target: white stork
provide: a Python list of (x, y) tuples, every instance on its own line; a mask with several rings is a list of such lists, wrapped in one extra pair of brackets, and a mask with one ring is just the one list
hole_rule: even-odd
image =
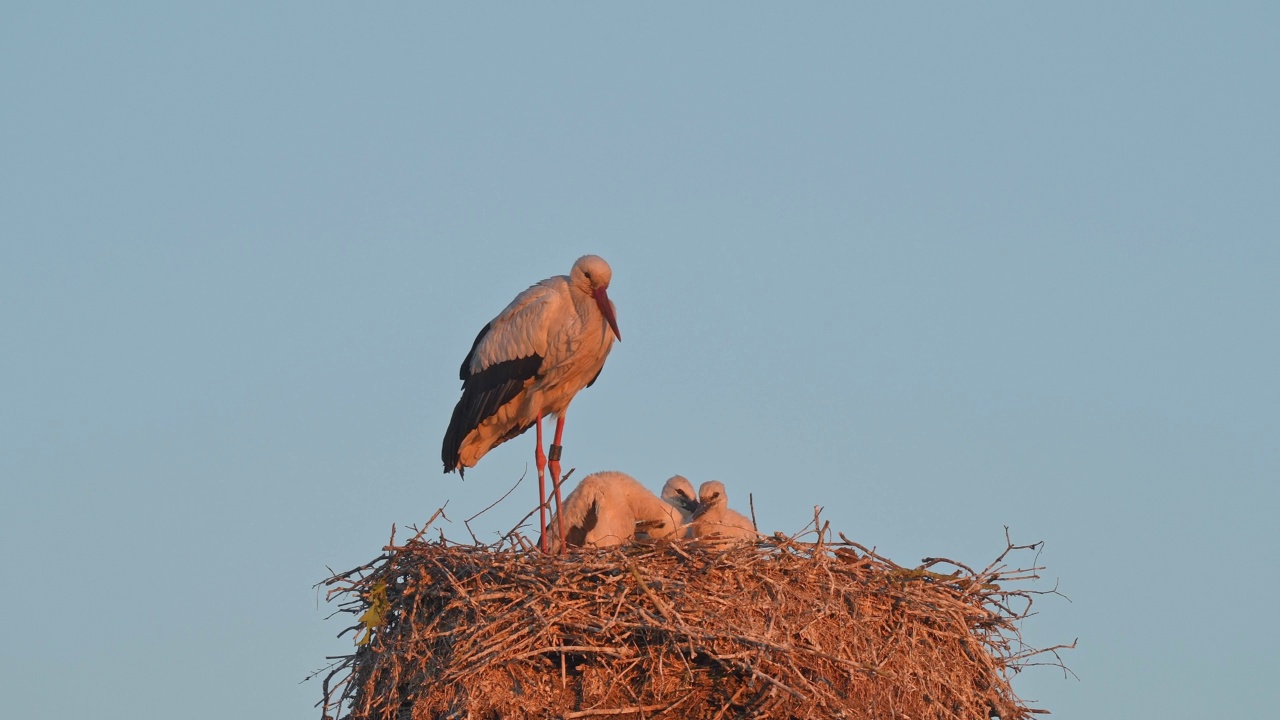
[(551, 551), (559, 551), (564, 547), (611, 547), (634, 540), (638, 526), (651, 538), (667, 537), (677, 532), (684, 523), (679, 508), (659, 498), (629, 475), (614, 471), (593, 473), (583, 479), (565, 500), (563, 507), (543, 537), (543, 544), (549, 535)]
[(711, 545), (718, 546), (740, 542), (751, 542), (758, 539), (758, 534), (751, 520), (727, 506), (727, 495), (723, 483), (716, 481), (703, 482), (699, 489), (699, 507), (692, 518), (690, 526), (690, 535), (695, 538), (712, 539)]
[[(490, 449), (536, 425), (537, 431), (535, 458), (538, 472), (541, 527), (546, 527), (547, 498), (543, 470), (550, 468), (556, 500), (560, 507), (560, 461), (565, 414), (575, 394), (596, 381), (614, 340), (620, 338), (614, 307), (606, 292), (611, 280), (611, 267), (599, 256), (585, 255), (575, 262), (568, 276), (551, 277), (525, 290), (479, 332), (460, 368), (463, 394), (455, 407), (441, 447), (445, 473), (474, 466)], [(542, 452), (542, 417), (557, 416), (555, 435), (547, 455)]]
[(661, 492), (661, 498), (675, 507), (680, 512), (683, 522), (687, 523), (698, 507), (698, 500), (691, 482), (683, 476), (675, 475), (667, 480)]

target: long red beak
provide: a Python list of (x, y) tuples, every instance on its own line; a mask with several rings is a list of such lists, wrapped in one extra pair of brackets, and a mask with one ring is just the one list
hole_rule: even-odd
[(600, 287), (593, 292), (593, 296), (602, 314), (608, 323), (617, 339), (621, 342), (621, 336), (618, 327), (612, 303), (609, 301), (605, 287)]

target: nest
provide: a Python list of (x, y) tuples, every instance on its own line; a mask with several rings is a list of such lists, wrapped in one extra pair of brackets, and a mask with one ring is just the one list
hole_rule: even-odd
[(374, 562), (328, 579), (329, 599), (359, 620), (345, 631), (357, 636), (357, 649), (312, 676), (325, 675), (320, 706), (326, 720), (408, 720), (620, 717), (709, 719), (734, 718), (1021, 719), (1048, 711), (1030, 708), (1013, 693), (1008, 678), (1028, 664), (1061, 664), (1057, 646), (1038, 651), (1023, 644), (1018, 627), (1039, 591), (1019, 588), (1038, 576), (1034, 556), (1024, 569), (1009, 569), (1010, 554), (1034, 552), (1039, 546), (1009, 546), (983, 571), (937, 557), (913, 568), (902, 567), (841, 535), (838, 543), (815, 523), (808, 542), (779, 535), (755, 544), (713, 549), (690, 541), (661, 542), (552, 557), (514, 545), (463, 545), (418, 537), (398, 546), (393, 539)]

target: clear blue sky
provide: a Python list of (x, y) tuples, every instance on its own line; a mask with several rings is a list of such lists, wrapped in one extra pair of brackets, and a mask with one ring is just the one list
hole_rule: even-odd
[[(503, 445), (463, 480), (440, 472), (439, 443), (458, 393), (457, 368), (477, 330), (520, 290), (592, 251), (611, 261), (623, 343), (567, 416), (566, 467), (625, 470), (655, 487), (671, 474), (725, 481), (735, 506), (752, 494), (766, 529), (799, 530), (819, 504), (836, 528), (906, 564), (934, 554), (983, 565), (1003, 548), (1003, 525), (1020, 541), (1044, 540), (1047, 577), (1073, 600), (1047, 599), (1025, 629), (1034, 643), (1081, 641), (1066, 658), (1080, 679), (1037, 668), (1015, 678), (1015, 690), (1065, 718), (1267, 717), (1276, 706), (1280, 472), (1280, 11), (1273, 3), (1009, 3), (958, 8), (835, 3), (571, 4), (163, 3), (12, 3), (0, 23), (0, 545), (6, 581), (0, 688), (9, 717), (314, 717), (319, 685), (297, 681), (349, 646), (311, 584), (377, 555), (392, 526), (421, 522), (448, 500), (449, 536), (467, 538), (461, 522), (507, 490), (532, 458), (532, 436)], [(530, 482), (473, 525), (484, 538), (506, 529), (534, 503)]]

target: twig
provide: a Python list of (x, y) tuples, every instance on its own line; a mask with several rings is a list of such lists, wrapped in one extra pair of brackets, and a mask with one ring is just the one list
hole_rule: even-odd
[(736, 692), (723, 705), (712, 720), (719, 720), (722, 718), (729, 707), (738, 700), (742, 693), (746, 690), (746, 686), (740, 686)]
[(605, 709), (596, 709), (568, 712), (563, 717), (567, 719), (597, 716), (609, 716), (629, 714), (642, 714), (656, 711), (660, 714), (674, 708), (688, 699), (691, 695), (687, 695), (673, 703), (662, 705), (636, 706), (623, 708)]
[(527, 474), (527, 463), (524, 472), (513, 486), (497, 500), (464, 521), (464, 525), (477, 518), (503, 501), (520, 485)]
[[(448, 500), (439, 508), (435, 512), (423, 527), (417, 531), (414, 537), (410, 539), (409, 544), (419, 540), (427, 531), (438, 517), (444, 517), (447, 522), (448, 519), (444, 512), (446, 506), (447, 508)], [(383, 548), (387, 550), (392, 548)]]

